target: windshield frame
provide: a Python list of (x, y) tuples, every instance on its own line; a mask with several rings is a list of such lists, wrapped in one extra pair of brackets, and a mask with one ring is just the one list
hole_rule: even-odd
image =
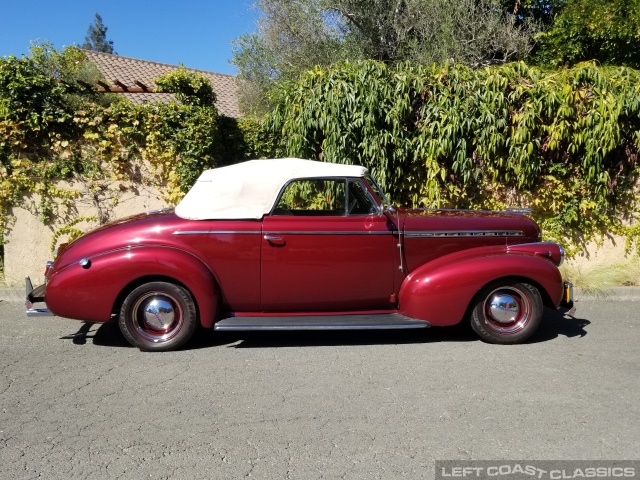
[(394, 212), (395, 208), (383, 190), (380, 186), (371, 175), (368, 171), (364, 174), (364, 178), (367, 182), (380, 201), (381, 201), (383, 210), (387, 209)]

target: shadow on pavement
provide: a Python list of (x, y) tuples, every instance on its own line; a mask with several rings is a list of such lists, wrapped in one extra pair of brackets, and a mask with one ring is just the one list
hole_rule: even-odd
[(457, 325), (452, 327), (442, 328), (413, 329), (401, 330), (355, 330), (329, 331), (241, 332), (221, 332), (214, 335), (225, 335), (230, 339), (229, 343), (234, 343), (229, 347), (238, 348), (305, 347), (352, 345), (378, 345), (409, 344), (439, 342), (466, 342), (479, 340), (466, 325)]
[[(190, 350), (223, 346), (238, 348), (307, 347), (349, 345), (383, 345), (446, 342), (469, 342), (480, 341), (466, 321), (458, 325), (450, 327), (438, 327), (426, 329), (388, 330), (304, 331), (221, 332), (200, 328), (189, 343), (183, 349)], [(552, 340), (559, 336), (574, 337), (584, 337), (587, 333), (585, 327), (590, 324), (588, 320), (565, 315), (551, 309), (545, 309), (540, 329), (525, 343), (537, 343)], [(72, 340), (75, 345), (85, 345), (90, 338), (94, 345), (132, 348), (122, 335), (116, 322), (100, 324), (84, 322), (77, 332), (61, 337), (64, 340)]]
[(587, 335), (587, 331), (585, 329), (591, 322), (588, 320), (569, 315), (564, 315), (557, 311), (549, 308), (545, 308), (541, 325), (536, 333), (529, 339), (527, 343), (535, 343), (547, 341), (557, 338), (559, 336), (565, 336), (569, 338), (576, 337), (583, 337)]
[(95, 345), (118, 347), (132, 347), (122, 335), (117, 324), (113, 322), (102, 323), (82, 322), (81, 326), (77, 332), (59, 338), (66, 340), (72, 340), (75, 345), (86, 345), (87, 339), (91, 339)]

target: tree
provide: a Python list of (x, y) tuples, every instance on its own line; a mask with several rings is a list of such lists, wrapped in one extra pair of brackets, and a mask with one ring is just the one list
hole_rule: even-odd
[(260, 13), (257, 32), (235, 39), (233, 63), (237, 66), (240, 78), (247, 81), (241, 89), (241, 106), (246, 110), (264, 109), (265, 95), (274, 80), (296, 78), (300, 73), (317, 65), (323, 66), (347, 60), (375, 59), (390, 64), (396, 64), (406, 61), (423, 64), (446, 61), (460, 62), (473, 67), (491, 65), (524, 58), (532, 47), (531, 38), (537, 30), (534, 23), (528, 17), (516, 16), (499, 0), (459, 0), (452, 2), (445, 0), (257, 0)]
[(419, 63), (429, 63), (450, 60), (475, 67), (506, 62), (524, 57), (530, 51), (530, 26), (527, 20), (519, 27), (515, 26), (516, 19), (515, 15), (501, 12), (499, 2), (492, 0), (459, 0), (455, 2), (444, 0), (371, 0), (363, 2), (359, 0), (325, 0), (325, 8), (344, 20), (347, 32), (346, 39), (354, 43), (356, 48), (362, 52), (364, 58), (396, 63), (408, 60)]
[(534, 62), (553, 66), (564, 65), (572, 65), (582, 61), (597, 60), (599, 63), (640, 68), (640, 0), (566, 0), (557, 13), (550, 29), (540, 35), (534, 56)]
[(548, 28), (553, 22), (554, 16), (558, 10), (565, 2), (565, 0), (502, 0), (501, 4), (504, 13), (515, 15), (518, 25), (528, 20), (536, 23), (543, 29)]
[(84, 44), (82, 44), (81, 48), (101, 52), (115, 54), (112, 40), (107, 40), (106, 35), (108, 28), (103, 23), (102, 18), (99, 13), (95, 13), (94, 22), (89, 26)]

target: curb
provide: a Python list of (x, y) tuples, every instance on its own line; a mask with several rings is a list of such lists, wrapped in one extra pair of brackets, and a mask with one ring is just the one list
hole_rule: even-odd
[(26, 298), (26, 292), (24, 286), (20, 287), (10, 286), (0, 286), (0, 301), (11, 302), (24, 303)]
[[(574, 293), (574, 297), (576, 301), (587, 300), (585, 301), (598, 300), (627, 301), (633, 301), (640, 300), (640, 287), (612, 287), (612, 288), (596, 292), (575, 288)], [(20, 287), (12, 286), (0, 286), (0, 301), (22, 303), (25, 301), (25, 290), (24, 286)]]
[(23, 287), (14, 287), (0, 286), (0, 301), (7, 302), (17, 302), (24, 303), (26, 295), (25, 288)]
[(624, 301), (633, 301), (640, 300), (640, 287), (611, 287), (597, 292), (575, 288), (574, 293), (574, 297), (576, 301), (585, 300), (601, 300)]

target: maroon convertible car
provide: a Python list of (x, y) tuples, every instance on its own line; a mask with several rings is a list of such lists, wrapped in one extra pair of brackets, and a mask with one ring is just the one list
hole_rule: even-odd
[(562, 246), (542, 241), (538, 225), (522, 213), (448, 210), (417, 210), (394, 208), (364, 167), (294, 159), (256, 160), (204, 172), (175, 210), (145, 213), (107, 225), (59, 247), (56, 261), (47, 263), (45, 284), (35, 288), (26, 277), (28, 316), (55, 315), (92, 322), (118, 321), (122, 333), (131, 344), (145, 350), (163, 351), (178, 348), (190, 339), (199, 326), (221, 330), (297, 330), (402, 329), (454, 325), (466, 319), (484, 341), (506, 344), (523, 342), (539, 327), (544, 305), (553, 308), (572, 308), (572, 284), (563, 281), (558, 268), (564, 257)]

